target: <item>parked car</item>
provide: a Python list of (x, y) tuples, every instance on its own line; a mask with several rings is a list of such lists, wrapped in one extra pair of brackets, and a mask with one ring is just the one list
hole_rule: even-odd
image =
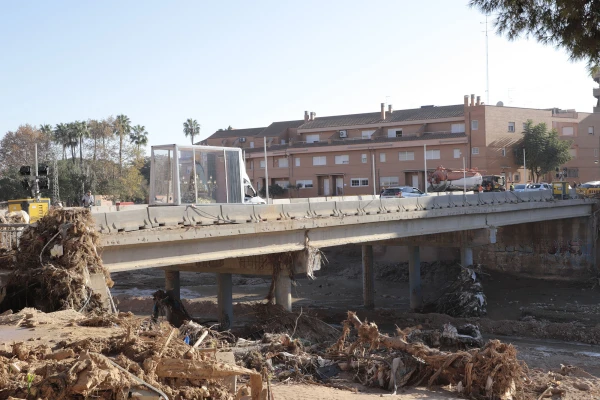
[(417, 188), (408, 186), (401, 186), (399, 187), (391, 187), (384, 190), (380, 197), (383, 198), (394, 198), (413, 197), (417, 197), (426, 196), (429, 195), (421, 191)]
[(533, 184), (529, 184), (526, 190), (527, 191), (535, 191), (552, 190), (552, 186), (550, 184), (546, 183), (531, 183)]
[(528, 184), (518, 184), (514, 185), (514, 192), (523, 192), (527, 190)]
[(258, 196), (251, 196), (246, 194), (243, 200), (243, 204), (266, 204), (266, 201), (260, 197)]

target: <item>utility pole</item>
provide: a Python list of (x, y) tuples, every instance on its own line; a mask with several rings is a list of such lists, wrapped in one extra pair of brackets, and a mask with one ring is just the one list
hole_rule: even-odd
[(33, 189), (34, 195), (33, 197), (38, 201), (40, 201), (40, 194), (38, 180), (38, 166), (37, 147), (37, 143), (35, 143), (34, 146), (34, 151), (35, 163)]
[(427, 171), (427, 161), (426, 152), (427, 154), (426, 144), (424, 144), (424, 183), (425, 189), (424, 191), (426, 195), (428, 190), (427, 179), (428, 178)]
[(52, 186), (52, 195), (53, 199), (52, 200), (54, 204), (60, 202), (59, 185), (58, 170), (56, 157), (54, 155), (53, 160), (52, 173), (53, 177)]
[(527, 181), (527, 175), (526, 162), (525, 151), (525, 147), (523, 150), (523, 155), (524, 173), (524, 182), (526, 185)]
[(486, 28), (485, 30), (486, 48), (486, 100), (488, 105), (490, 104), (489, 79), (489, 54), (488, 33), (488, 15), (486, 14), (485, 24)]
[(269, 204), (269, 186), (268, 169), (267, 148), (267, 143), (266, 136), (264, 136), (264, 151), (265, 171), (265, 187), (266, 199), (266, 203)]

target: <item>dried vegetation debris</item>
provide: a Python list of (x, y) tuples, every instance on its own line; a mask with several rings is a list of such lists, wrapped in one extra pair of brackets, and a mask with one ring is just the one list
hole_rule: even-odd
[(113, 285), (109, 272), (103, 266), (99, 251), (99, 234), (95, 229), (91, 213), (84, 209), (52, 209), (47, 215), (24, 230), (20, 238), (18, 250), (15, 255), (10, 274), (6, 279), (5, 291), (6, 295), (0, 306), (0, 311), (11, 309), (20, 309), (27, 306), (33, 306), (47, 312), (71, 308), (78, 310), (83, 309), (101, 312), (102, 308), (99, 294), (93, 292), (89, 286), (90, 273), (103, 273), (108, 287)]
[(461, 267), (454, 280), (450, 281), (441, 291), (441, 296), (431, 303), (425, 306), (425, 309), (429, 311), (448, 315), (454, 317), (478, 317), (486, 315), (487, 300), (483, 290), (480, 278), (482, 273), (480, 264), (469, 267)]
[[(262, 389), (262, 376), (256, 371), (217, 361), (215, 355), (217, 348), (212, 351), (202, 351), (201, 346), (193, 347), (185, 343), (183, 333), (166, 323), (148, 324), (130, 314), (123, 313), (109, 318), (113, 335), (105, 338), (91, 337), (68, 342), (62, 341), (53, 345), (18, 342), (0, 352), (0, 399), (15, 398), (82, 399), (90, 397), (107, 399), (128, 398), (132, 392), (144, 389), (158, 395), (164, 395), (170, 399), (189, 399), (193, 398), (232, 399), (236, 396), (224, 382), (223, 378), (241, 375), (249, 376), (249, 385), (243, 386), (243, 392), (251, 394), (252, 399), (265, 398), (266, 394)], [(106, 326), (99, 318), (81, 318), (72, 323), (74, 329), (87, 329), (79, 326)], [(215, 345), (213, 341), (204, 344)]]

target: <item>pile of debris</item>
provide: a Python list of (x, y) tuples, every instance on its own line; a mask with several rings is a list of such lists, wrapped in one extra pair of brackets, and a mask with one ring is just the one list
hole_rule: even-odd
[(441, 291), (441, 296), (424, 307), (425, 312), (433, 312), (447, 315), (458, 318), (471, 317), (480, 317), (486, 315), (487, 301), (481, 282), (480, 277), (482, 273), (480, 264), (468, 268), (461, 266), (458, 274), (454, 280), (449, 282)]
[[(267, 399), (268, 393), (263, 388), (261, 373), (229, 363), (220, 362), (216, 347), (206, 347), (220, 344), (216, 342), (202, 340), (211, 335), (205, 328), (195, 331), (200, 334), (193, 345), (187, 343), (192, 335), (190, 329), (181, 331), (165, 323), (154, 323), (122, 313), (114, 316), (85, 318), (81, 316), (69, 323), (71, 331), (82, 330), (77, 340), (35, 345), (34, 342), (19, 342), (0, 350), (0, 363), (6, 368), (0, 368), (0, 398), (59, 398), (82, 399), (90, 397), (107, 399), (128, 398), (176, 399), (206, 398), (227, 400), (238, 399)], [(107, 337), (89, 337), (83, 332), (91, 326), (103, 326), (115, 334)], [(227, 379), (236, 376), (249, 376), (249, 383), (234, 391)], [(13, 315), (20, 325), (27, 319), (35, 320), (34, 310), (24, 315)]]
[[(399, 331), (400, 335), (392, 337), (380, 333), (376, 324), (363, 322), (352, 312), (348, 312), (348, 318), (344, 323), (343, 335), (339, 339), (329, 350), (331, 356), (346, 360), (346, 365), (356, 369), (356, 376), (364, 385), (377, 386), (395, 391), (400, 387), (408, 385), (419, 385), (426, 382), (428, 386), (437, 385), (454, 385), (459, 393), (478, 398), (498, 398), (505, 399), (520, 398), (526, 376), (524, 366), (516, 359), (516, 351), (512, 345), (495, 340), (489, 341), (482, 349), (461, 350), (454, 352), (447, 352), (433, 348), (421, 343), (409, 343), (404, 331)], [(356, 339), (351, 342), (349, 340), (354, 330)], [(381, 352), (380, 348), (386, 348), (387, 352)]]
[(99, 235), (95, 230), (90, 210), (80, 209), (54, 209), (41, 219), (24, 230), (19, 241), (19, 247), (11, 267), (12, 273), (6, 278), (5, 291), (6, 295), (0, 306), (0, 312), (10, 309), (21, 309), (27, 306), (33, 306), (46, 312), (67, 309), (94, 311), (101, 312), (104, 308), (100, 299), (105, 293), (94, 293), (90, 286), (92, 274), (102, 274), (108, 288), (113, 286), (108, 270), (103, 267), (99, 252)]

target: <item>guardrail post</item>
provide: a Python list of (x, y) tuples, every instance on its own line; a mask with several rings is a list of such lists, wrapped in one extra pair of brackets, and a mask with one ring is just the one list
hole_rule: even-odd
[(463, 267), (467, 267), (473, 265), (473, 249), (464, 245), (462, 245), (460, 251), (461, 249), (461, 264)]
[(275, 289), (275, 294), (276, 304), (281, 305), (284, 309), (288, 311), (292, 311), (291, 283), (291, 279), (287, 271), (283, 270), (277, 275)]
[(363, 285), (363, 297), (364, 307), (367, 309), (374, 309), (374, 294), (375, 290), (374, 283), (373, 250), (373, 245), (362, 245), (362, 263)]
[(418, 310), (422, 308), (423, 302), (421, 284), (420, 261), (420, 251), (419, 246), (408, 246), (409, 260), (409, 274), (410, 296), (410, 308), (413, 310)]
[(217, 284), (218, 286), (217, 301), (219, 320), (221, 329), (225, 330), (230, 328), (233, 322), (232, 285), (232, 274), (228, 273), (217, 273)]
[[(177, 270), (165, 270), (165, 290), (167, 294), (172, 300), (175, 305), (180, 304), (180, 272)], [(168, 307), (166, 313), (166, 318), (172, 325), (176, 326), (180, 326), (183, 321), (179, 320), (179, 318), (174, 315)]]

